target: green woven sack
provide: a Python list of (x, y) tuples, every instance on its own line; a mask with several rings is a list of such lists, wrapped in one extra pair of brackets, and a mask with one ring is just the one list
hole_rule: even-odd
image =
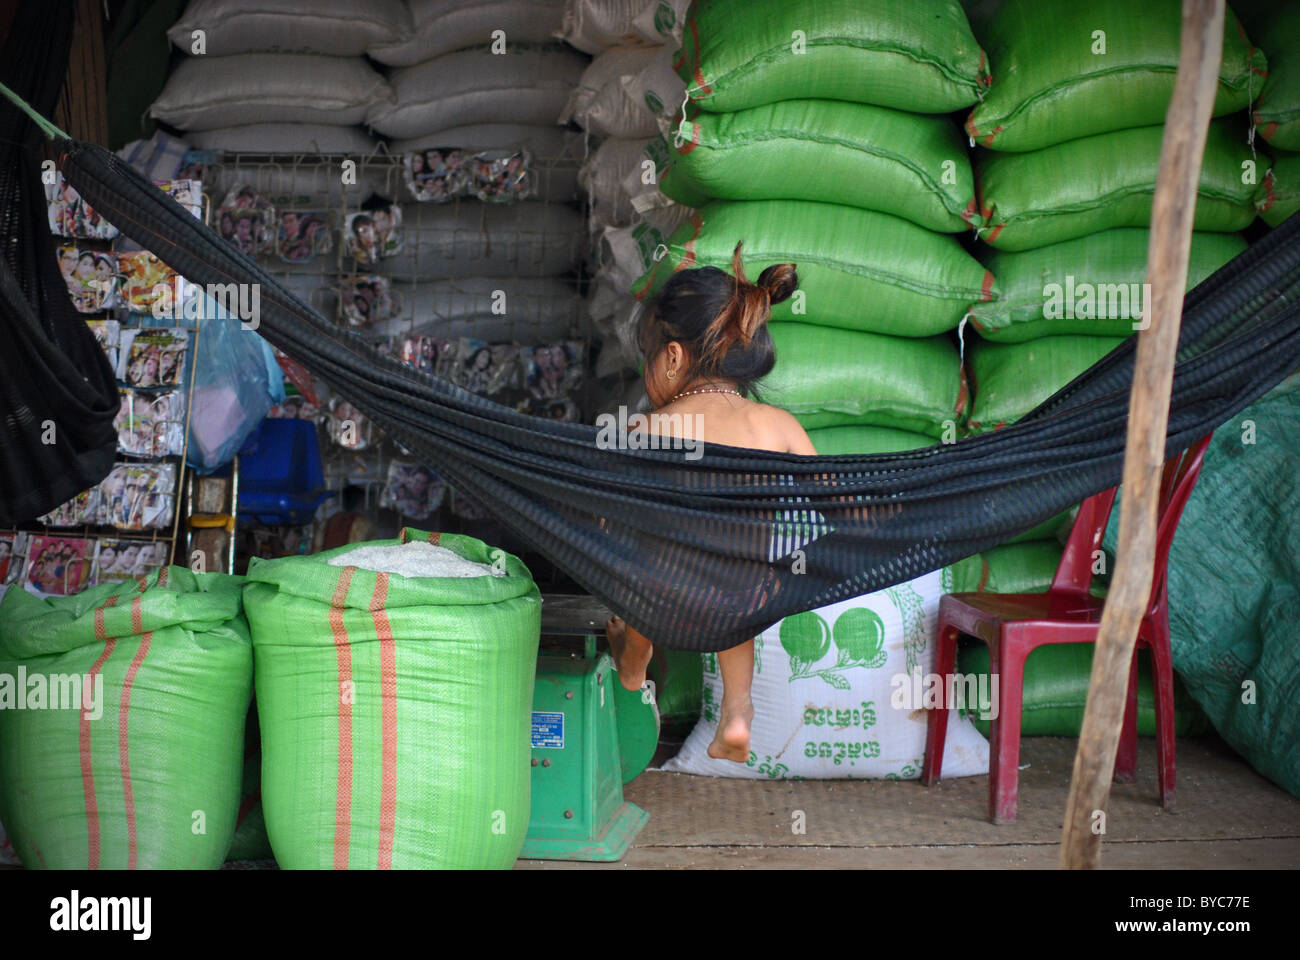
[(1048, 590), (1059, 565), (1064, 546), (1055, 539), (1038, 539), (1000, 545), (953, 565), (954, 573), (952, 592), (1004, 593), (1042, 593)]
[[(1022, 252), (985, 249), (980, 259), (998, 279), (1001, 299), (971, 305), (971, 323), (985, 339), (1001, 342), (1022, 342), (1040, 337), (1075, 334), (1101, 336), (1126, 336), (1132, 333), (1144, 306), (1149, 229), (1119, 228)], [(1194, 232), (1189, 259), (1187, 290), (1192, 288), (1248, 247), (1239, 234)]]
[(216, 869), (223, 862), (234, 830), (239, 802), (242, 745), (252, 683), (252, 649), (240, 605), (240, 578), (167, 567), (145, 578), (98, 586), (73, 596), (41, 599), (14, 587), (0, 603), (0, 818), (26, 866), (53, 869)]
[(895, 216), (842, 205), (790, 200), (760, 201), (713, 201), (698, 211), (666, 241), (667, 252), (633, 285), (633, 295), (643, 299), (658, 292), (675, 270), (710, 265), (729, 270), (736, 242), (742, 241), (747, 274), (755, 278), (769, 264), (791, 262), (796, 265), (800, 286), (793, 297), (772, 307), (773, 321), (815, 319), (816, 324), (904, 337), (927, 337), (956, 328), (971, 302), (998, 296), (994, 278), (951, 236), (937, 234)]
[[(1179, 0), (1074, 0), (1068, 4), (1032, 0), (985, 0), (969, 4), (970, 24), (988, 52), (995, 75), (991, 88), (967, 119), (967, 131), (980, 145), (1004, 151), (1028, 151), (1104, 132), (1163, 123), (1172, 94), (1179, 57), (1181, 20)], [(1245, 109), (1262, 88), (1267, 65), (1264, 54), (1250, 45), (1240, 25), (1229, 11), (1226, 18), (1222, 59), (1213, 116), (1221, 116)]]
[(879, 426), (847, 425), (816, 428), (808, 431), (808, 436), (820, 456), (863, 455), (884, 454), (925, 448), (935, 445), (935, 438), (911, 431)]
[(244, 754), (240, 800), (234, 834), (226, 857), (226, 861), (271, 860), (274, 855), (271, 849), (266, 829), (261, 799), (261, 760), (260, 731), (255, 704), (249, 712), (245, 728)]
[(1300, 151), (1300, 5), (1284, 0), (1234, 0), (1232, 6), (1246, 27), (1252, 40), (1259, 44), (1268, 57), (1268, 75), (1254, 105), (1254, 120), (1260, 135), (1274, 147), (1286, 150)]
[(1300, 154), (1279, 154), (1272, 163), (1256, 194), (1256, 206), (1262, 219), (1272, 227), (1276, 227), (1300, 209)]
[[(251, 562), (244, 599), (254, 642), (258, 710), (262, 733), (262, 799), (268, 833), (277, 860), (283, 868), (508, 868), (518, 856), (529, 820), (532, 693), (540, 628), (540, 594), (525, 565), (515, 557), (471, 537), (403, 529), (399, 539), (351, 545), (310, 556)], [(505, 576), (415, 578), (328, 564), (330, 559), (363, 546), (392, 546), (413, 540), (436, 543), (471, 561), (494, 564)]]
[(946, 422), (953, 437), (965, 409), (965, 387), (958, 350), (947, 337), (911, 339), (821, 327), (809, 324), (775, 323), (769, 327), (775, 345), (776, 363), (772, 372), (758, 384), (766, 402), (790, 411), (806, 429), (848, 424), (888, 427), (942, 439)]
[[(981, 209), (990, 227), (980, 237), (991, 246), (1006, 250), (1028, 250), (1118, 227), (1149, 227), (1164, 127), (1152, 126), (1096, 135), (1023, 154), (977, 151), (975, 166)], [(1255, 180), (1245, 172), (1256, 165), (1236, 117), (1211, 123), (1200, 177), (1193, 229), (1216, 232), (1235, 232), (1244, 229), (1254, 218)]]
[(682, 49), (672, 64), (687, 85), (687, 96), (707, 109), (720, 112), (738, 110), (780, 100), (815, 98), (866, 102), (918, 113), (940, 114), (960, 110), (976, 102), (988, 80), (984, 53), (977, 44), (958, 0), (911, 0), (903, 5), (891, 0), (818, 0), (814, 3), (794, 3), (784, 0), (697, 0), (691, 7), (685, 25)]
[(1020, 344), (999, 344), (975, 339), (967, 348), (973, 398), (969, 427), (972, 433), (995, 429), (1018, 420), (1120, 344), (1126, 338), (1075, 336), (1044, 337)]
[(947, 117), (914, 115), (879, 106), (829, 100), (786, 100), (721, 115), (692, 110), (692, 119), (682, 124), (680, 145), (659, 187), (668, 197), (693, 208), (712, 198), (744, 200), (787, 199), (835, 203), (894, 214), (935, 232), (959, 232), (983, 222), (978, 216), (966, 143), (959, 129)]
[[(1090, 680), (1093, 644), (1049, 644), (1035, 649), (1026, 658), (1023, 682), (1021, 732), (1022, 736), (1056, 736), (1077, 737), (1081, 727)], [(1174, 683), (1175, 734), (1180, 737), (1201, 735), (1209, 730), (1209, 719), (1188, 693), (1176, 673)], [(1137, 718), (1139, 736), (1155, 736), (1153, 682), (1149, 652), (1142, 649), (1139, 653)], [(971, 642), (960, 647), (958, 659), (959, 669), (963, 675), (986, 675), (989, 671), (988, 649), (983, 643)], [(978, 730), (987, 737), (990, 731), (989, 721), (980, 719), (979, 714), (970, 714)]]
[(696, 652), (677, 650), (666, 650), (656, 647), (647, 674), (655, 686), (655, 696), (663, 735), (685, 737), (699, 720), (703, 702), (703, 656)]

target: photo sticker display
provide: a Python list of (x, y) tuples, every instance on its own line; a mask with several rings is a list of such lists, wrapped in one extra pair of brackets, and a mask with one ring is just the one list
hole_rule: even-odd
[(189, 341), (189, 331), (178, 328), (141, 328), (121, 330), (120, 338), (119, 380), (132, 387), (156, 387), (179, 386), (182, 380)]
[(174, 463), (145, 464), (118, 463), (100, 485), (100, 519), (102, 524), (125, 530), (161, 529), (171, 525), (174, 512), (174, 497), (176, 470)]
[(184, 430), (185, 394), (178, 390), (155, 392), (125, 388), (119, 390), (121, 401), (119, 412), (114, 421), (118, 436), (118, 451), (125, 454), (153, 458), (182, 454), (184, 450)]
[(410, 193), (419, 202), (445, 202), (467, 193), (472, 179), (470, 171), (466, 166), (466, 155), (463, 150), (450, 148), (438, 148), (409, 153), (404, 156), (404, 180)]
[(54, 183), (45, 185), (49, 228), (54, 235), (72, 238), (110, 240), (119, 236), (119, 231), (81, 198), (75, 189), (64, 179), (62, 172), (57, 172)]
[(32, 536), (30, 542), (24, 578), (26, 583), (43, 593), (58, 595), (72, 595), (90, 585), (93, 560), (92, 541), (82, 538)]
[(328, 225), (328, 214), (318, 211), (286, 210), (280, 213), (275, 242), (275, 251), (278, 257), (286, 262), (297, 263), (310, 261), (317, 255), (326, 253), (333, 249), (331, 234)]
[(93, 487), (78, 494), (38, 519), (42, 523), (50, 527), (63, 528), (98, 524), (100, 509), (100, 491), (98, 487)]
[(340, 283), (339, 296), (340, 311), (343, 319), (350, 326), (358, 327), (389, 320), (398, 315), (398, 305), (387, 278), (372, 275), (343, 278)]
[(167, 543), (160, 541), (143, 541), (101, 539), (96, 542), (92, 577), (93, 583), (98, 584), (121, 581), (137, 577), (146, 576), (167, 564)]
[(361, 264), (370, 265), (378, 263), (380, 259), (393, 256), (402, 250), (402, 234), (400, 229), (402, 220), (400, 207), (394, 204), (375, 204), (372, 209), (365, 209), (347, 216), (344, 233), (346, 254)]
[(68, 288), (75, 309), (82, 313), (96, 313), (114, 306), (119, 282), (117, 257), (111, 252), (82, 249), (69, 244), (59, 246), (58, 253), (60, 271)]
[(430, 470), (417, 464), (394, 461), (389, 466), (386, 483), (380, 496), (379, 505), (385, 508), (395, 509), (401, 516), (413, 519), (426, 519), (440, 507), (446, 489), (440, 478)]
[(152, 314), (160, 298), (167, 297), (174, 303), (177, 273), (147, 250), (118, 253), (120, 283), (119, 298), (122, 305), (132, 312)]
[(486, 202), (509, 202), (527, 198), (535, 194), (536, 177), (531, 172), (532, 159), (528, 151), (484, 151), (468, 156), (464, 150), (452, 148), (433, 148), (406, 154), (403, 159), (405, 185), (413, 198), (421, 202), (447, 202), (458, 197), (475, 197)]
[(11, 584), (19, 580), (26, 559), (28, 547), (28, 535), (21, 532), (0, 534), (0, 584)]
[(120, 322), (115, 320), (97, 320), (86, 320), (86, 322), (108, 359), (110, 365), (116, 374), (119, 363)]
[(184, 207), (197, 219), (202, 219), (202, 186), (200, 181), (196, 179), (179, 179), (166, 181), (154, 181), (155, 185), (179, 204)]
[(227, 194), (216, 215), (216, 227), (219, 234), (243, 253), (250, 256), (271, 253), (275, 248), (276, 233), (278, 226), (274, 207), (265, 197), (246, 184), (236, 183)]

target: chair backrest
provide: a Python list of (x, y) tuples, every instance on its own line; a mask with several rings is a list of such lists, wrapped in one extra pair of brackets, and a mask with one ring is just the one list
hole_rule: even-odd
[[(1152, 586), (1148, 612), (1152, 613), (1163, 600), (1166, 581), (1168, 557), (1179, 519), (1198, 477), (1210, 436), (1206, 436), (1195, 444), (1166, 461), (1162, 474), (1158, 501), (1157, 534)], [(1111, 488), (1086, 499), (1082, 502), (1050, 589), (1050, 593), (1064, 595), (1087, 595), (1090, 590), (1101, 545), (1112, 511), (1118, 488)]]

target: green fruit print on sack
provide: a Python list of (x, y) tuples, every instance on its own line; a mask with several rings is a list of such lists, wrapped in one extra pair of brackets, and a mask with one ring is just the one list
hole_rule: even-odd
[(885, 629), (880, 617), (870, 608), (856, 608), (845, 611), (836, 621), (833, 630), (833, 639), (839, 651), (838, 665), (861, 666), (873, 669), (882, 666), (888, 657), (884, 649), (884, 637)]
[[(887, 657), (884, 647), (884, 626), (879, 616), (868, 608), (854, 608), (843, 613), (837, 618), (833, 632), (821, 616), (811, 611), (786, 618), (780, 627), (780, 641), (790, 658), (790, 681), (817, 676), (837, 690), (851, 690), (851, 682), (842, 674), (856, 667), (872, 669), (883, 665)], [(835, 665), (820, 669), (813, 668), (829, 651), (833, 639), (838, 650)]]
[(782, 646), (790, 657), (792, 675), (807, 675), (812, 664), (819, 660), (828, 652), (831, 642), (831, 630), (821, 616), (814, 612), (809, 611), (786, 618), (781, 624), (779, 637)]

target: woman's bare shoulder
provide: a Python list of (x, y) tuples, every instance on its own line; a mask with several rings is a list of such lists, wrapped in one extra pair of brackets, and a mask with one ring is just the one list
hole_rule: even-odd
[(782, 452), (816, 456), (816, 451), (804, 428), (794, 416), (783, 409), (765, 404), (759, 404), (758, 408), (764, 420), (764, 425), (769, 432), (779, 438)]

